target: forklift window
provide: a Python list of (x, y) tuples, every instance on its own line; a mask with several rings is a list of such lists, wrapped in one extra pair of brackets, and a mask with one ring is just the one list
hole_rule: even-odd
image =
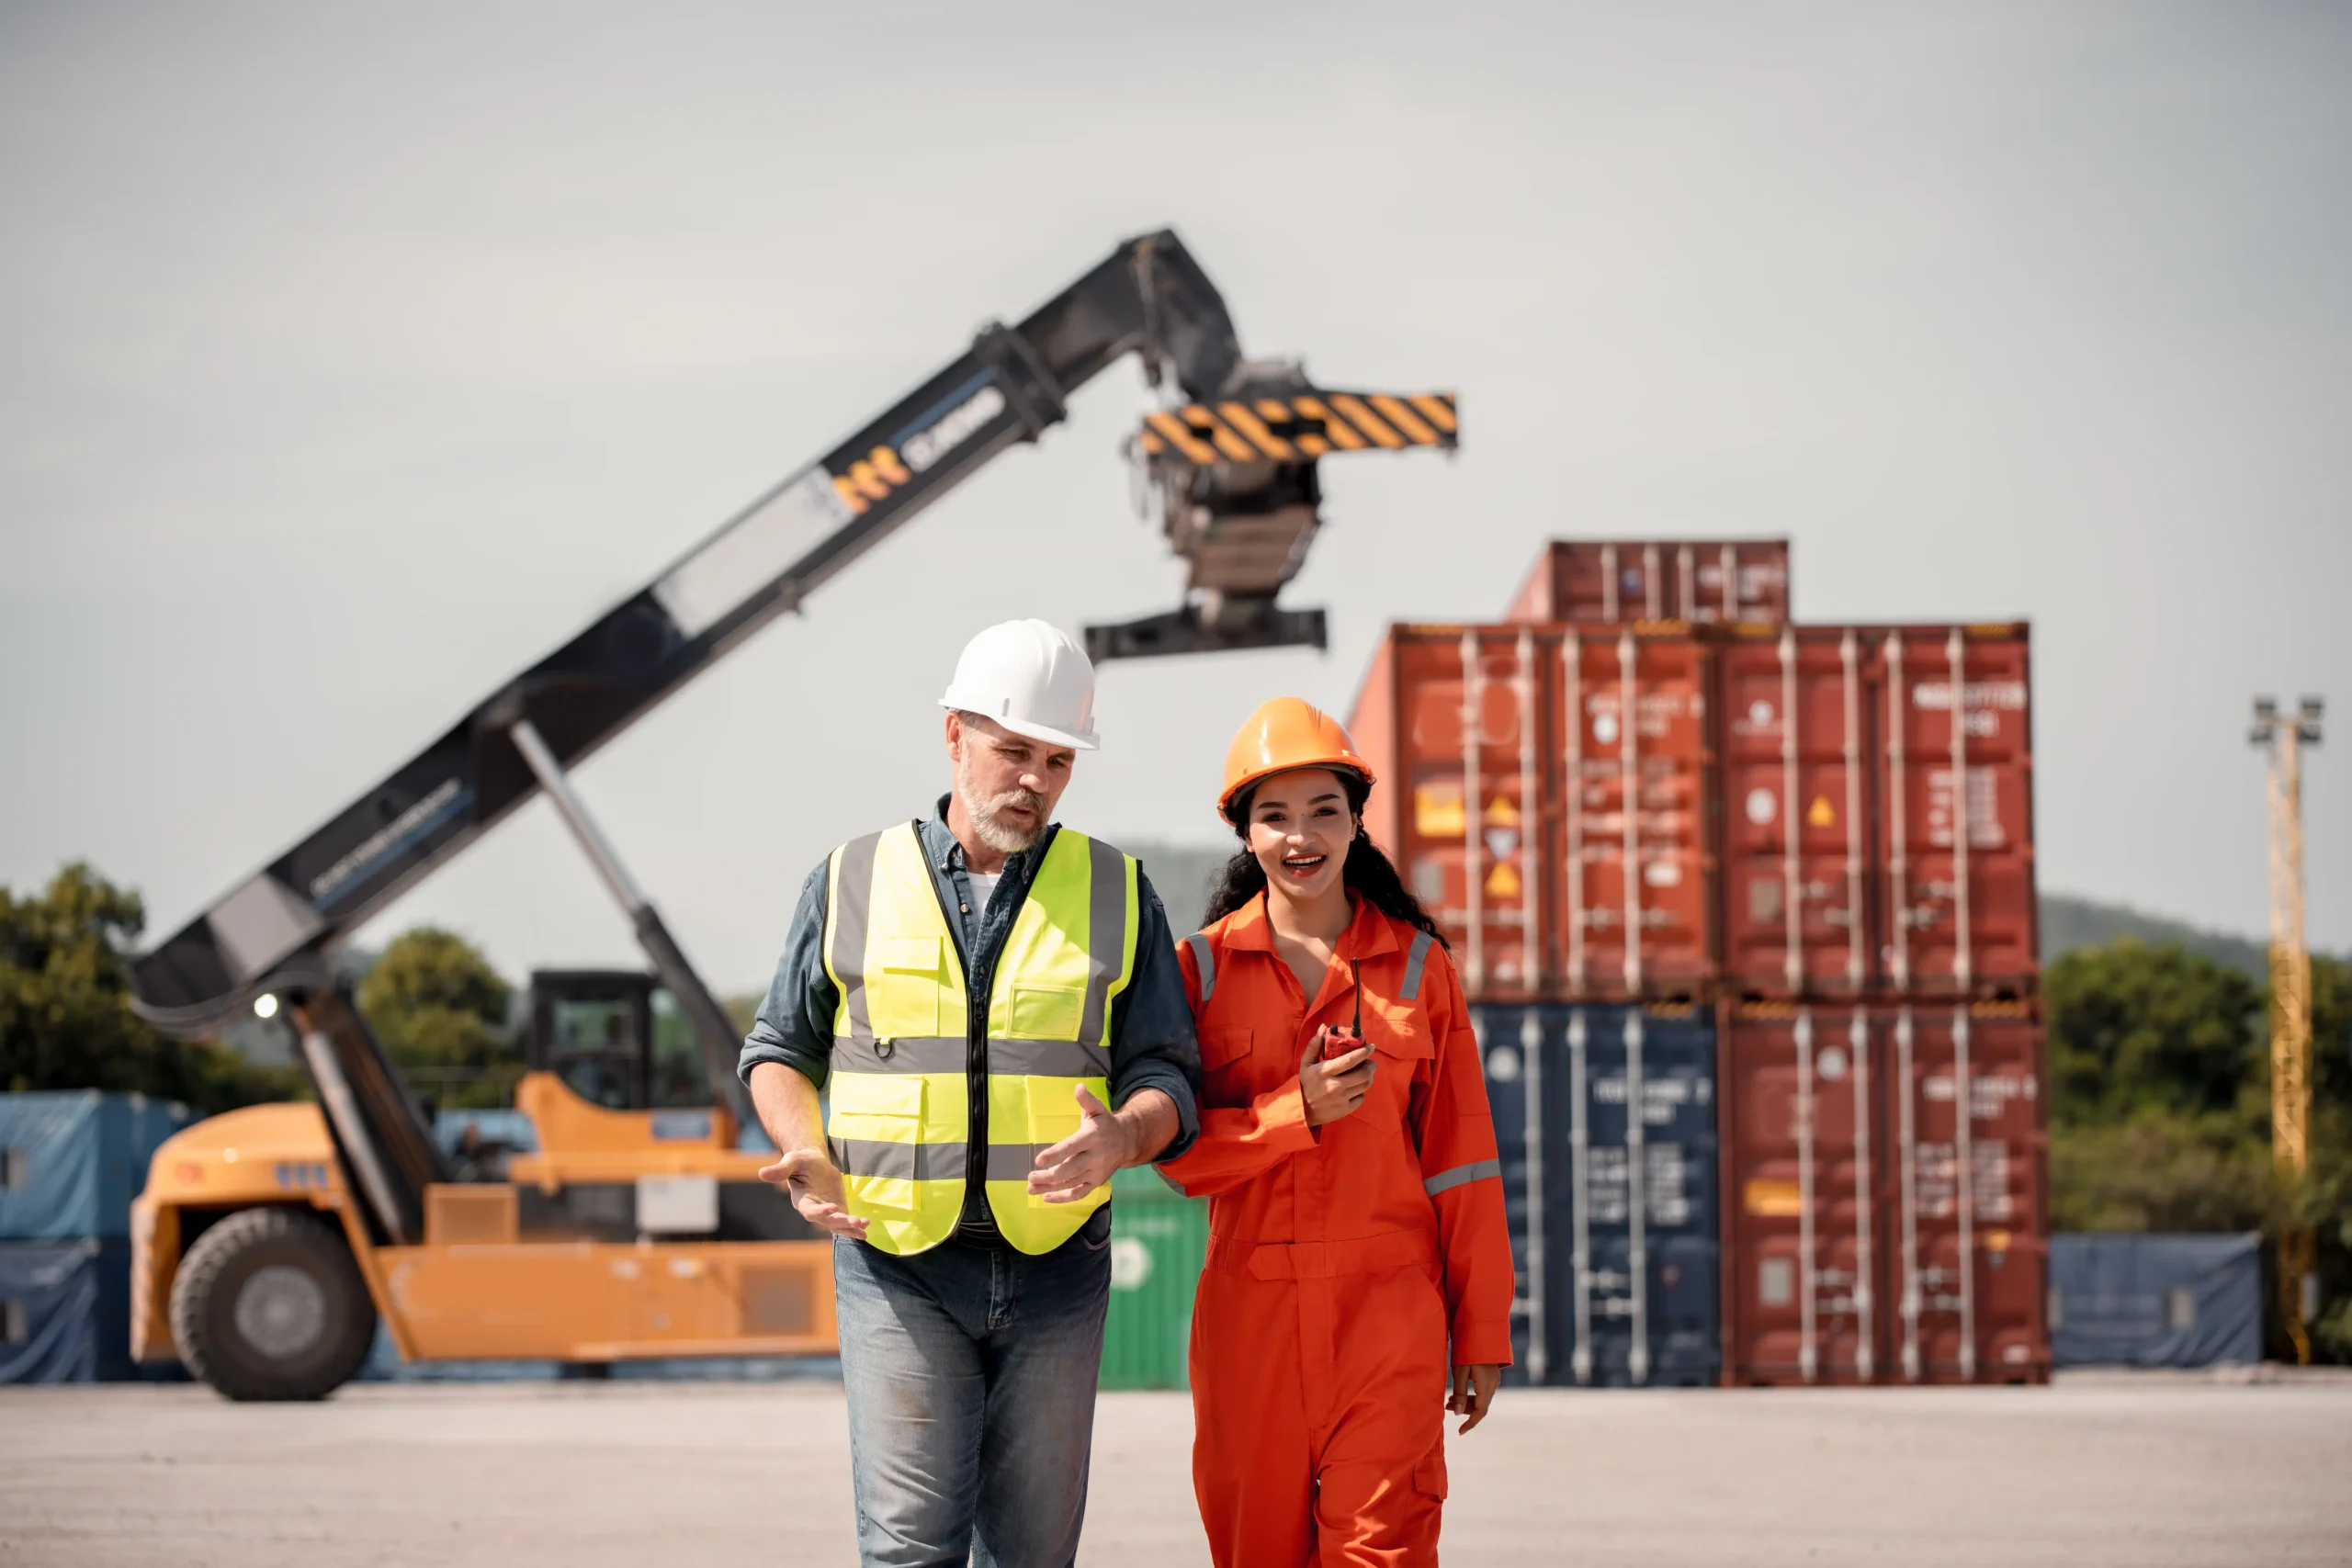
[(551, 1038), (546, 1064), (576, 1093), (592, 1103), (614, 1110), (633, 1109), (636, 1101), (635, 1080), (642, 1046), (635, 1036), (633, 1002), (623, 997), (559, 997), (551, 1008)]
[(699, 1108), (713, 1103), (701, 1050), (692, 1021), (668, 989), (657, 987), (651, 996), (653, 1046), (650, 1074), (650, 1109)]

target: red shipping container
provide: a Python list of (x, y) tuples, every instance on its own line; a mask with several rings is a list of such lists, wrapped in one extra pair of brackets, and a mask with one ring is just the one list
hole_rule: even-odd
[(1550, 768), (1543, 738), (1555, 636), (1544, 639), (1533, 626), (1396, 626), (1377, 650), (1348, 725), (1351, 736), (1379, 778), (1367, 807), (1367, 829), (1392, 858), (1451, 943), (1466, 988), (1481, 998), (1525, 998), (1538, 994), (1543, 976), (1544, 804)]
[(1572, 999), (1694, 998), (1708, 990), (1716, 976), (1713, 905), (1716, 864), (1711, 839), (1714, 773), (1709, 706), (1713, 649), (1684, 632), (1627, 627), (1566, 627), (1556, 630), (1559, 668), (1553, 731), (1559, 738), (1558, 841), (1550, 901), (1555, 993)]
[[(1718, 701), (1724, 790), (1724, 976), (1735, 995), (1766, 998), (1860, 996), (2025, 997), (2038, 984), (2028, 635), (2023, 626), (1733, 628), (1721, 649)], [(1951, 720), (1957, 688), (1964, 722)]]
[(2039, 979), (2028, 630), (2018, 626), (1888, 628), (1877, 636), (1876, 666), (1884, 696), (1879, 818), (1884, 919), (1882, 967), (1885, 989), (1893, 995), (2029, 995)]
[(1719, 1037), (1723, 1055), (1725, 1369), (1737, 1383), (2013, 1382), (2048, 1379), (2046, 1174), (2041, 1028), (2022, 1003), (1725, 1005)]
[(1467, 987), (1477, 999), (1692, 998), (1713, 981), (1714, 863), (1710, 835), (1712, 650), (1685, 628), (1503, 626), (1396, 626), (1375, 654), (1349, 723), (1351, 736), (1382, 780), (1367, 808), (1367, 825), (1451, 940)]
[(1677, 621), (1781, 623), (1790, 617), (1789, 545), (1785, 539), (1603, 541), (1556, 538), (1548, 542), (1504, 615), (1513, 623)]
[(1768, 997), (1860, 995), (1870, 987), (1875, 959), (1867, 891), (1874, 843), (1867, 804), (1872, 768), (1867, 722), (1871, 707), (1862, 636), (1856, 628), (1783, 627), (1770, 635), (1735, 634), (1721, 649), (1718, 708), (1723, 791), (1724, 969), (1727, 984), (1740, 994)]

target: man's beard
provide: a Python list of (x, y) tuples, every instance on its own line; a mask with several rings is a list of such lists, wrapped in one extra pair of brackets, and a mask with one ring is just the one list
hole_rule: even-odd
[[(1046, 830), (1046, 806), (1044, 796), (1019, 787), (992, 797), (982, 799), (965, 771), (958, 770), (956, 791), (979, 840), (1001, 854), (1019, 853), (1034, 846)], [(1023, 806), (1032, 812), (1033, 824), (1024, 829), (1001, 819), (998, 814), (1007, 807)]]

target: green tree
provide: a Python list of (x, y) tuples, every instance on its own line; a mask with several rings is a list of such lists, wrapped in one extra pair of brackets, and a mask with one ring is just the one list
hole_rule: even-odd
[(493, 1107), (503, 1104), (525, 1067), (517, 1043), (506, 1023), (513, 989), (477, 948), (458, 934), (435, 927), (418, 927), (393, 940), (359, 984), (356, 999), (367, 1022), (415, 1089), (445, 1107)]
[(2192, 1117), (2236, 1111), (2259, 1066), (2267, 1084), (2267, 1030), (2262, 1021), (2263, 996), (2245, 975), (2175, 945), (2152, 946), (2128, 937), (2108, 945), (2071, 952), (2052, 964), (2045, 976), (2053, 1122), (2061, 1125), (2112, 1123), (2151, 1110)]
[(84, 863), (62, 869), (39, 895), (20, 896), (0, 887), (0, 1086), (13, 1091), (95, 1089), (177, 1100), (208, 1112), (292, 1096), (297, 1086), (292, 1074), (259, 1067), (216, 1043), (167, 1041), (130, 1010), (128, 955), (145, 924), (142, 900), (134, 891), (115, 886)]
[[(2067, 953), (2052, 964), (2044, 976), (2052, 1083), (2052, 1222), (2060, 1230), (2277, 1230), (2290, 1224), (2312, 1226), (2319, 1237), (2324, 1310), (2316, 1337), (2324, 1355), (2352, 1360), (2352, 964), (2319, 954), (2312, 958), (2313, 1108), (2309, 1173), (2291, 1184), (2277, 1176), (2270, 1142), (2270, 1066), (2267, 992), (2239, 971), (2175, 946), (2126, 940)], [(2270, 1349), (2285, 1343), (2274, 1320)]]

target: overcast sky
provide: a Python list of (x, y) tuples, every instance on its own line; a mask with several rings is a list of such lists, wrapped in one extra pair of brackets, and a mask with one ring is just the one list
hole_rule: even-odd
[[(1298, 353), (1327, 383), (1460, 389), (1463, 452), (1327, 464), (1328, 526), (1290, 598), (1331, 608), (1332, 650), (1113, 666), (1064, 818), (1115, 838), (1208, 842), (1224, 744), (1257, 700), (1287, 690), (1344, 711), (1385, 622), (1492, 616), (1546, 534), (1787, 534), (1804, 619), (2032, 618), (2041, 882), (2250, 934), (2266, 921), (2261, 764), (2244, 737), (2252, 695), (2325, 691), (2344, 716), (2309, 776), (2312, 938), (2352, 947), (2352, 9), (2317, 6), (1147, 7), (651, 6), (15, 5), (0, 15), (0, 881), (25, 887), (77, 856), (144, 891), (160, 937), (317, 824), (500, 684), (959, 351), (983, 320), (1021, 315), (1132, 233), (1172, 223), (1224, 290), (1253, 354)], [(970, 631), (1012, 615), (1077, 626), (1165, 608), (1181, 575), (1132, 509), (1118, 443), (1150, 400), (1130, 361), (1073, 399), (1069, 423), (993, 465), (585, 767), (582, 790), (717, 987), (763, 984), (803, 874), (837, 840), (922, 809), (944, 780), (934, 700)], [(637, 960), (628, 931), (538, 804), (385, 914), (367, 940), (431, 919), (473, 933), (504, 966)]]

